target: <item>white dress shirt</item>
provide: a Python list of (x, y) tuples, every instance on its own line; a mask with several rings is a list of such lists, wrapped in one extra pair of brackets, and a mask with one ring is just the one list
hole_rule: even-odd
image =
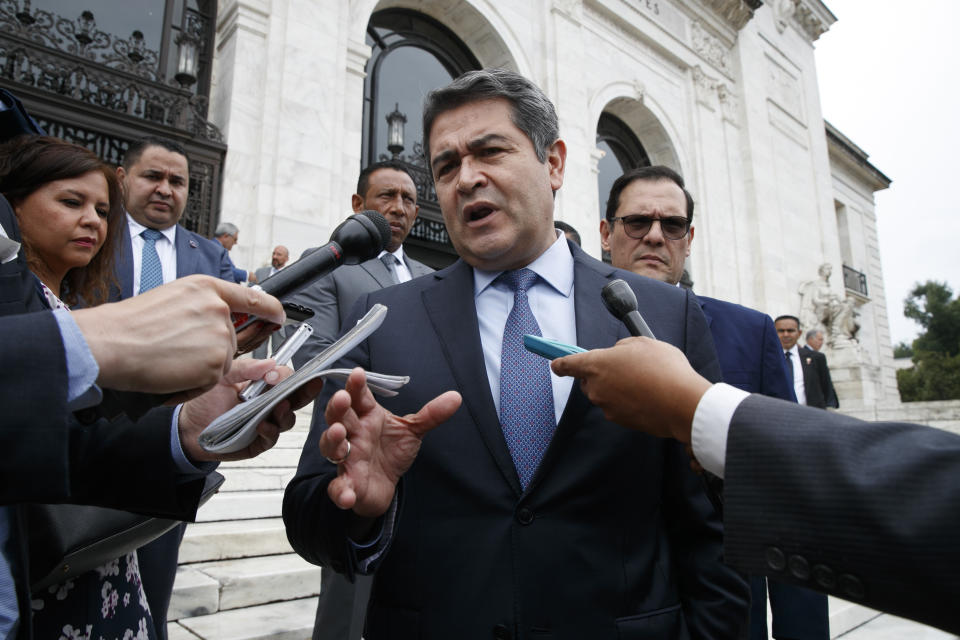
[[(541, 276), (528, 291), (528, 300), (543, 337), (552, 338), (571, 345), (576, 344), (576, 318), (574, 295), (574, 260), (562, 232), (547, 251), (526, 267)], [(494, 281), (503, 271), (491, 272), (474, 269), (475, 302), (486, 369), (491, 392), (498, 414), (500, 409), (500, 362), (505, 324), (513, 306), (514, 292), (504, 282)], [(557, 376), (551, 372), (556, 421), (560, 420), (574, 382), (574, 378)]]
[[(177, 261), (175, 239), (178, 225), (174, 224), (167, 229), (159, 230), (163, 237), (154, 244), (160, 260), (164, 284), (171, 282), (177, 278)], [(142, 255), (144, 240), (140, 234), (147, 228), (137, 222), (127, 213), (128, 225), (131, 239), (133, 266), (133, 295), (138, 295), (140, 288)]]
[[(792, 364), (793, 383), (798, 404), (806, 405), (805, 385), (804, 383), (803, 370), (797, 345), (794, 345), (789, 351)], [(785, 351), (784, 353), (789, 353)]]

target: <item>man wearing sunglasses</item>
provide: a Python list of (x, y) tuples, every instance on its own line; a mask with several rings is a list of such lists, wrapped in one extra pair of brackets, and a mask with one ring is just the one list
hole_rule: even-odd
[[(614, 266), (672, 284), (680, 281), (694, 235), (693, 221), (694, 203), (680, 175), (663, 165), (630, 170), (614, 182), (607, 204), (606, 215), (600, 226), (603, 250), (609, 251)], [(725, 382), (751, 393), (757, 393), (797, 402), (773, 322), (766, 314), (729, 302), (697, 296), (711, 330)], [(774, 637), (779, 640), (827, 640), (829, 636), (828, 612), (826, 596), (798, 587), (770, 581), (769, 585)], [(751, 578), (750, 640), (767, 639), (766, 612), (767, 583), (761, 576)]]

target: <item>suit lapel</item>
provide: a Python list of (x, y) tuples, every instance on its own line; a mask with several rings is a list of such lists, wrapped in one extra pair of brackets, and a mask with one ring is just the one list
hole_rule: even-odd
[(504, 477), (517, 494), (521, 493), (518, 476), (505, 441), (489, 387), (480, 338), (474, 298), (473, 271), (465, 262), (459, 260), (449, 268), (436, 273), (436, 285), (423, 291), (422, 299), (446, 360), (463, 399), (463, 403), (486, 446)]
[(175, 236), (176, 256), (177, 268), (175, 277), (180, 278), (197, 273), (204, 273), (198, 268), (198, 263), (200, 251), (197, 242), (194, 238), (190, 237), (186, 229), (178, 225)]
[(116, 269), (117, 279), (120, 287), (119, 296), (112, 293), (109, 299), (114, 301), (133, 297), (133, 271), (132, 244), (129, 227), (126, 217), (124, 215), (122, 225), (122, 232), (120, 240), (119, 253)]
[(416, 278), (434, 272), (431, 268), (415, 260), (406, 258), (406, 253), (405, 255), (407, 265), (413, 278)]
[(705, 299), (694, 296), (694, 298), (697, 302), (702, 310), (706, 320), (708, 328), (711, 328), (713, 319), (710, 311), (710, 307), (709, 303)]
[(373, 258), (358, 265), (363, 269), (376, 281), (380, 288), (384, 288), (392, 286), (396, 284), (393, 280), (385, 265), (379, 258)]

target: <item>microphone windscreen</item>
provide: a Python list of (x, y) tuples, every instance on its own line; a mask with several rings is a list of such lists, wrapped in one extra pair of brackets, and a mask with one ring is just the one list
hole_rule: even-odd
[(601, 293), (602, 299), (609, 312), (617, 318), (622, 320), (629, 312), (637, 310), (637, 301), (636, 296), (628, 284), (623, 279), (616, 279), (603, 286)]
[(383, 215), (374, 210), (364, 210), (358, 214), (370, 219), (374, 224), (379, 234), (382, 241), (381, 248), (385, 248), (389, 243), (392, 235), (390, 225)]

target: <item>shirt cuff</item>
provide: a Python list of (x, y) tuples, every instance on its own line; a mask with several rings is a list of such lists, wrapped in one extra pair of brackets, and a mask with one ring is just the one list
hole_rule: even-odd
[(191, 476), (204, 476), (215, 470), (219, 464), (218, 462), (200, 462), (197, 467), (191, 462), (183, 451), (179, 433), (178, 422), (182, 404), (176, 406), (172, 415), (171, 426), (171, 454), (176, 467), (180, 473)]
[(348, 538), (361, 573), (366, 574), (371, 572), (371, 568), (383, 555), (392, 541), (392, 533), (398, 508), (398, 492), (395, 491), (394, 497), (388, 510), (384, 515), (380, 531), (374, 539), (365, 543), (358, 543)]
[(724, 478), (725, 466), (725, 454), (730, 423), (737, 407), (750, 394), (735, 387), (722, 383), (716, 383), (702, 397), (696, 409), (692, 425), (691, 441), (694, 455), (704, 469), (720, 478)]
[(64, 347), (68, 380), (67, 402), (70, 409), (74, 411), (96, 405), (102, 400), (102, 393), (95, 383), (99, 373), (99, 367), (82, 333), (69, 311), (61, 308), (53, 311), (54, 317), (58, 324)]

